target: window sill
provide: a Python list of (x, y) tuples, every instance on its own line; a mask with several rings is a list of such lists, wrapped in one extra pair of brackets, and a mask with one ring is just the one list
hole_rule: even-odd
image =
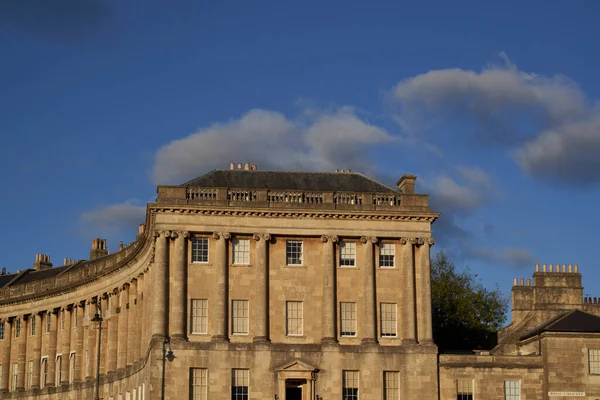
[(254, 266), (251, 264), (230, 264), (229, 266), (232, 268), (238, 268), (238, 267), (242, 268), (246, 267), (247, 268), (251, 268)]
[(192, 261), (191, 264), (196, 265), (208, 266), (212, 266), (212, 263), (208, 262), (200, 262)]
[(302, 265), (298, 264), (299, 265), (293, 264), (286, 264), (285, 267), (288, 268), (307, 268), (307, 266), (306, 265)]

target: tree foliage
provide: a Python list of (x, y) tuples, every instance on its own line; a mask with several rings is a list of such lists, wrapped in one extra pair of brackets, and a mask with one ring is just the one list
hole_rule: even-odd
[(444, 253), (438, 253), (432, 258), (431, 271), (433, 334), (436, 343), (441, 351), (488, 349), (495, 345), (497, 330), (502, 326), (506, 319), (506, 313), (508, 309), (508, 300), (501, 292), (498, 286), (491, 290), (484, 287), (476, 275), (468, 269), (458, 270)]

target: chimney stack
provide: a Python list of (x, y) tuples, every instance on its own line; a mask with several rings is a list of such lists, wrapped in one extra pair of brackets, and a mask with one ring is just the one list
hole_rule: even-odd
[(122, 251), (124, 247), (123, 243), (121, 240), (119, 243), (119, 251)]
[(50, 261), (50, 256), (43, 254), (36, 254), (35, 262), (33, 264), (33, 269), (37, 271), (48, 269), (52, 267), (52, 263)]
[(90, 260), (94, 260), (105, 256), (108, 255), (108, 252), (105, 239), (104, 239), (97, 238), (92, 240), (92, 248), (90, 251)]
[(415, 194), (414, 187), (415, 182), (417, 178), (415, 175), (409, 174), (405, 174), (398, 180), (397, 185), (403, 194)]
[(6, 267), (3, 267), (2, 270), (1, 275), (5, 275), (7, 274)]

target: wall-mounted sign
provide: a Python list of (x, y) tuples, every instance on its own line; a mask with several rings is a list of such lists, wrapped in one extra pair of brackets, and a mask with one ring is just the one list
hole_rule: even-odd
[(585, 392), (563, 392), (552, 391), (548, 392), (549, 397), (550, 396), (561, 397), (585, 397)]

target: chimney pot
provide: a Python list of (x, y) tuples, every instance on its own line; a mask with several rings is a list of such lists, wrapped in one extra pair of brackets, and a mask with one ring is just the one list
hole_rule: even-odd
[(518, 278), (514, 278), (514, 282), (513, 285), (516, 286), (518, 285)]
[(531, 279), (528, 278), (527, 281), (527, 286), (531, 286)]
[(249, 163), (245, 163), (244, 168), (244, 170), (248, 171), (249, 169), (250, 171), (250, 167)]
[(124, 242), (120, 241), (119, 246), (119, 251), (122, 251), (124, 247), (123, 243)]
[(568, 266), (568, 272), (571, 273), (573, 272), (572, 267), (572, 266), (570, 263)]
[(230, 163), (230, 168), (228, 169), (233, 170), (235, 169), (235, 166), (233, 162)]
[(540, 265), (538, 262), (535, 266), (535, 272), (539, 272), (539, 269)]
[(6, 269), (4, 266), (2, 269), (1, 275), (6, 275)]
[(252, 165), (251, 168), (252, 171), (256, 171), (257, 170), (257, 166), (256, 165)]
[(542, 272), (546, 272), (547, 268), (546, 270), (546, 264), (543, 264), (542, 267)]
[(563, 264), (562, 267), (562, 272), (565, 273), (566, 273), (566, 264)]
[(578, 266), (576, 263), (574, 267), (574, 272), (576, 273), (580, 272), (578, 270)]
[(237, 169), (240, 170), (242, 170), (242, 164), (240, 163), (237, 164)]
[(520, 286), (524, 286), (524, 278), (520, 278)]

